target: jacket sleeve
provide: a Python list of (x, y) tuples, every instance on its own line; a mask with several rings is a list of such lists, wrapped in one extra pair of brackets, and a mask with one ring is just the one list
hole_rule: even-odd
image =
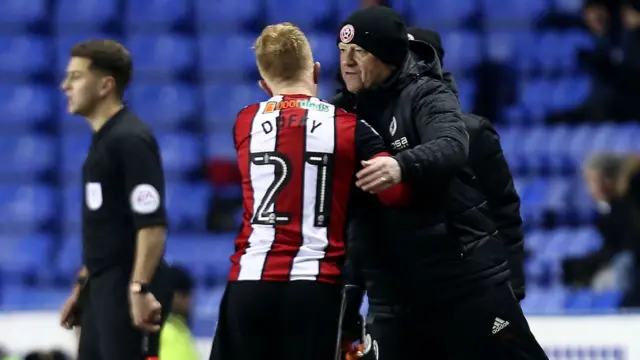
[[(360, 119), (356, 121), (355, 139), (356, 155), (358, 160), (369, 160), (373, 158), (384, 156), (391, 156), (383, 140), (380, 136), (365, 120)], [(412, 192), (408, 183), (399, 183), (377, 194), (378, 199), (385, 205), (390, 206), (402, 206), (407, 205), (411, 202)]]
[(519, 300), (523, 299), (525, 295), (524, 256), (524, 238), (522, 230), (522, 219), (520, 213), (520, 199), (515, 188), (513, 178), (503, 153), (498, 134), (488, 120), (481, 118), (475, 118), (479, 120), (477, 129), (469, 130), (472, 137), (472, 150), (470, 155), (472, 167), (486, 197), (500, 237), (508, 250), (508, 262), (511, 272), (511, 280), (514, 293)]
[(418, 183), (424, 184), (424, 180), (431, 182), (435, 180), (448, 179), (465, 165), (468, 154), (469, 140), (465, 125), (461, 117), (460, 108), (457, 98), (441, 81), (430, 79), (419, 85), (411, 101), (413, 120), (421, 143), (413, 148), (399, 153), (395, 157), (401, 167), (403, 182)]

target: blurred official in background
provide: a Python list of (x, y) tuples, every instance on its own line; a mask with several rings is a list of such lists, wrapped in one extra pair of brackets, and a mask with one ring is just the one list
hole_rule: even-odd
[(83, 199), (82, 224), (84, 265), (72, 294), (62, 309), (60, 324), (69, 329), (79, 324), (82, 328), (79, 344), (79, 360), (136, 360), (157, 358), (159, 331), (169, 307), (171, 293), (167, 267), (163, 260), (167, 224), (164, 193), (165, 189), (163, 170), (158, 145), (150, 129), (129, 109), (123, 105), (122, 97), (132, 75), (132, 61), (128, 51), (119, 43), (109, 40), (90, 40), (76, 45), (72, 48), (65, 78), (61, 86), (68, 101), (68, 112), (82, 116), (88, 121), (93, 133), (91, 146), (83, 167)]
[(199, 356), (195, 344), (190, 328), (190, 323), (193, 304), (193, 294), (194, 282), (192, 277), (186, 269), (177, 265), (170, 266), (171, 281), (173, 290), (173, 297), (171, 311), (161, 331), (160, 344), (160, 360), (198, 360)]
[[(481, 189), (487, 200), (491, 214), (499, 235), (508, 251), (508, 263), (511, 274), (510, 279), (513, 291), (519, 301), (525, 298), (524, 251), (524, 237), (522, 229), (522, 218), (520, 214), (520, 197), (516, 191), (513, 178), (507, 162), (504, 156), (498, 133), (488, 119), (469, 113), (463, 112), (462, 117), (469, 135), (469, 156), (468, 163), (476, 177)], [(410, 46), (413, 54), (422, 60), (433, 61), (433, 50), (435, 50), (440, 66), (444, 68), (444, 61), (445, 51), (442, 46), (440, 35), (434, 31), (413, 27), (409, 27), (408, 31), (411, 36)], [(441, 74), (443, 80), (454, 94), (458, 96), (458, 89), (451, 73), (443, 70)]]

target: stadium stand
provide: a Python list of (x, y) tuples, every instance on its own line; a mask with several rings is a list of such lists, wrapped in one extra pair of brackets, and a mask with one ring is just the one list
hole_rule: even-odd
[[(321, 96), (331, 97), (337, 61), (334, 30), (342, 17), (359, 6), (357, 0), (286, 1), (282, 0), (134, 0), (4, 0), (0, 2), (0, 154), (0, 274), (0, 309), (58, 308), (80, 263), (79, 225), (81, 190), (79, 174), (90, 136), (81, 118), (64, 115), (65, 104), (57, 89), (71, 44), (94, 36), (122, 40), (134, 56), (136, 75), (126, 99), (158, 133), (168, 180), (168, 204), (171, 221), (167, 258), (187, 265), (199, 279), (195, 334), (212, 335), (235, 234), (208, 235), (204, 227), (208, 201), (215, 189), (196, 175), (211, 157), (235, 157), (230, 133), (236, 112), (245, 105), (265, 98), (256, 85), (255, 64), (250, 45), (262, 25), (279, 21), (294, 21), (309, 33), (317, 58), (325, 65)], [(459, 79), (462, 106), (471, 111), (476, 86), (475, 67), (485, 59), (508, 65), (516, 75), (516, 101), (502, 109), (498, 127), (505, 152), (516, 178), (526, 227), (528, 295), (523, 304), (526, 313), (555, 313), (568, 310), (609, 310), (617, 308), (621, 292), (595, 293), (587, 289), (571, 290), (561, 285), (561, 260), (570, 255), (580, 255), (598, 247), (602, 239), (590, 224), (595, 212), (579, 176), (579, 163), (595, 150), (640, 151), (640, 128), (639, 124), (546, 125), (541, 121), (550, 111), (573, 108), (589, 94), (590, 80), (575, 67), (576, 49), (590, 46), (590, 36), (579, 30), (545, 29), (536, 21), (551, 13), (577, 13), (580, 1), (560, 0), (405, 0), (392, 2), (411, 24), (437, 27), (442, 33), (447, 55), (446, 66)]]

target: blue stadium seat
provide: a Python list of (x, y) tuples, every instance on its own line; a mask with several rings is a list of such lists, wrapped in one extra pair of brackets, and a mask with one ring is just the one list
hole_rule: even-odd
[(318, 86), (318, 97), (321, 99), (328, 101), (336, 94), (336, 91), (337, 87), (327, 81), (322, 81)]
[(591, 151), (591, 146), (593, 139), (593, 126), (584, 124), (586, 125), (580, 125), (573, 127), (569, 141), (565, 144), (566, 150), (574, 166), (579, 166), (584, 159)]
[(159, 133), (157, 137), (161, 152), (165, 172), (169, 175), (174, 174), (186, 174), (196, 170), (203, 164), (202, 157), (202, 145), (198, 137), (187, 133)]
[(0, 84), (0, 111), (3, 115), (0, 118), (0, 125), (5, 131), (9, 129), (25, 129), (32, 128), (43, 123), (51, 118), (55, 112), (52, 110), (55, 96), (53, 90), (45, 86), (34, 84), (11, 85), (7, 84)]
[(339, 54), (336, 42), (336, 36), (333, 34), (312, 33), (307, 35), (313, 52), (314, 60), (321, 63), (322, 69), (321, 73), (329, 74), (333, 78), (335, 72), (339, 65)]
[(99, 31), (109, 24), (116, 21), (120, 15), (118, 12), (118, 5), (116, 0), (84, 0), (80, 2), (76, 0), (58, 0), (57, 3), (55, 17), (55, 26), (60, 30), (67, 30), (75, 32), (94, 31)]
[[(95, 31), (97, 32), (85, 32), (66, 34), (61, 34), (56, 37), (53, 42), (55, 43), (55, 67), (57, 78), (61, 82), (64, 77), (64, 73), (68, 63), (72, 47), (76, 44), (84, 41), (96, 39), (109, 39), (117, 41), (121, 41), (119, 38), (111, 34)], [(49, 62), (46, 66), (50, 66)]]
[[(361, 8), (361, 2), (358, 0), (342, 0), (337, 2), (338, 12), (338, 19), (345, 19), (353, 13)], [(396, 9), (398, 8), (393, 7)]]
[(200, 101), (199, 100), (197, 89), (189, 85), (181, 83), (175, 83), (171, 84), (132, 84), (131, 88), (127, 91), (133, 108), (137, 114), (154, 128), (165, 129), (177, 128), (187, 121), (195, 117), (198, 111)]
[(166, 202), (169, 219), (172, 228), (205, 231), (207, 210), (213, 189), (208, 183), (168, 182), (166, 186)]
[(622, 301), (623, 296), (623, 292), (620, 290), (610, 290), (602, 293), (595, 294), (592, 305), (592, 309), (601, 310), (613, 310), (618, 309)]
[(610, 147), (610, 151), (621, 153), (630, 153), (637, 152), (638, 147), (637, 142), (638, 136), (640, 136), (640, 132), (638, 126), (632, 123), (627, 124), (621, 124), (616, 127), (616, 134), (615, 136), (616, 140)]
[(245, 25), (251, 22), (262, 12), (260, 0), (247, 0), (242, 2), (242, 6), (237, 6), (237, 0), (218, 0), (214, 1), (208, 0), (195, 0), (195, 14), (197, 18), (197, 24), (200, 31), (207, 31), (213, 29), (228, 31), (234, 29), (241, 28)]
[(219, 133), (214, 133), (209, 136), (207, 140), (206, 149), (207, 157), (208, 159), (215, 158), (224, 158), (232, 160), (236, 158), (236, 151), (234, 143), (233, 135), (231, 133), (221, 132)]
[(35, 269), (40, 269), (48, 263), (48, 259), (51, 254), (53, 242), (52, 237), (44, 234), (36, 234), (24, 236), (18, 235), (13, 236), (8, 233), (0, 235), (0, 270), (11, 273), (20, 273), (27, 272), (32, 273)]
[(563, 312), (566, 301), (568, 295), (568, 291), (564, 287), (556, 285), (548, 289), (543, 290), (542, 295), (541, 302), (538, 309), (540, 313), (545, 314), (559, 314)]
[(35, 229), (54, 219), (57, 211), (56, 204), (56, 194), (54, 190), (46, 186), (37, 184), (29, 185), (24, 184), (20, 185), (3, 185), (0, 185), (0, 226), (3, 230), (24, 231)]
[(239, 74), (256, 70), (255, 55), (252, 50), (252, 46), (256, 36), (250, 35), (202, 35), (199, 39), (199, 57), (200, 65), (205, 73), (216, 72), (220, 74), (225, 74), (230, 72), (234, 74)]
[(543, 118), (549, 111), (551, 104), (551, 96), (554, 90), (554, 85), (551, 81), (544, 79), (534, 79), (529, 81), (525, 80), (520, 86), (520, 94), (522, 105), (524, 105), (531, 116), (537, 118)]
[(486, 24), (497, 26), (505, 25), (527, 27), (547, 13), (550, 5), (548, 0), (513, 0), (508, 2), (504, 2), (500, 0), (483, 0), (482, 3)]
[(591, 80), (587, 76), (583, 77), (576, 77), (572, 78), (568, 77), (558, 79), (554, 87), (554, 91), (551, 98), (551, 108), (554, 110), (570, 110), (576, 108), (584, 103), (584, 102), (591, 93)]
[(136, 1), (126, 2), (126, 26), (129, 31), (147, 31), (149, 27), (156, 28), (159, 26), (167, 28), (185, 21), (190, 14), (190, 2), (187, 0), (138, 0)]
[(61, 216), (62, 218), (62, 229), (65, 234), (75, 233), (81, 228), (81, 217), (83, 206), (83, 199), (84, 185), (80, 182), (67, 182), (62, 190), (62, 197), (63, 195), (62, 203), (63, 207)]
[(91, 143), (91, 132), (87, 129), (87, 131), (75, 133), (65, 133), (62, 137), (62, 162), (60, 170), (61, 174), (64, 178), (80, 181), (80, 177), (83, 165)]
[(127, 42), (130, 51), (135, 61), (136, 72), (152, 71), (157, 76), (175, 75), (193, 69), (195, 61), (195, 44), (191, 37), (172, 34), (163, 34), (161, 35), (135, 35), (129, 38)]
[(564, 14), (576, 15), (580, 13), (583, 7), (583, 0), (553, 0), (553, 5), (554, 11), (559, 13)]
[(0, 74), (3, 78), (20, 76), (27, 77), (31, 75), (41, 73), (47, 69), (50, 65), (50, 48), (49, 39), (39, 36), (0, 36)]
[(477, 88), (476, 83), (472, 80), (460, 79), (462, 80), (458, 81), (459, 99), (460, 104), (463, 111), (471, 112), (473, 110), (476, 94)]
[(193, 334), (197, 337), (205, 337), (212, 338), (217, 324), (219, 313), (220, 304), (225, 290), (225, 285), (220, 285), (210, 289), (197, 289), (194, 295), (195, 301), (194, 318), (198, 319), (193, 323)]
[(32, 180), (55, 166), (56, 158), (55, 159), (57, 145), (56, 141), (51, 137), (37, 134), (11, 134), (3, 133), (0, 136), (0, 162), (2, 165), (0, 168), (0, 176), (8, 176), (25, 180)]
[(219, 84), (206, 86), (204, 89), (204, 112), (206, 125), (209, 129), (230, 130), (235, 122), (236, 116), (241, 109), (248, 105), (267, 100), (269, 96), (255, 83), (239, 85), (231, 85)]
[(611, 151), (611, 149), (618, 140), (617, 136), (618, 134), (617, 125), (612, 123), (600, 123), (597, 127), (593, 129), (591, 140), (591, 146), (590, 151), (593, 152)]
[(544, 209), (555, 213), (558, 218), (567, 221), (569, 202), (571, 199), (573, 189), (572, 185), (573, 185), (572, 181), (565, 178), (557, 177), (559, 178), (552, 178), (549, 183), (549, 189), (544, 205)]
[(593, 304), (594, 296), (591, 290), (585, 289), (580, 289), (582, 290), (577, 290), (569, 294), (565, 304), (565, 308), (569, 310), (579, 310), (583, 311), (591, 309)]
[(462, 0), (453, 2), (446, 0), (433, 0), (429, 2), (428, 9), (425, 9), (425, 3), (421, 0), (410, 0), (410, 11), (413, 16), (414, 22), (418, 24), (429, 24), (429, 26), (436, 26), (439, 24), (445, 24), (450, 26), (460, 24), (469, 19), (478, 12), (477, 3), (475, 0)]
[(223, 239), (215, 239), (209, 235), (200, 236), (196, 235), (174, 235), (167, 243), (167, 258), (170, 262), (180, 264), (187, 267), (194, 273), (203, 276), (210, 276), (220, 280), (221, 283), (225, 282), (230, 264), (228, 258), (232, 255), (234, 248), (232, 239), (227, 237)]
[(303, 1), (271, 0), (266, 2), (266, 11), (267, 23), (272, 24), (286, 21), (291, 22), (301, 27), (305, 30), (309, 30), (309, 26), (315, 25), (331, 16), (332, 3), (328, 1), (317, 1), (313, 2)]
[(30, 287), (18, 285), (9, 285), (0, 288), (0, 294), (2, 294), (2, 305), (3, 309), (8, 311), (15, 310), (28, 310), (59, 309), (64, 303), (70, 294), (68, 289), (52, 288)]
[(551, 172), (555, 174), (563, 173), (565, 170), (570, 169), (572, 171), (569, 155), (566, 150), (566, 145), (571, 135), (571, 130), (568, 126), (562, 125), (553, 126), (548, 129), (547, 136), (544, 140), (546, 144), (545, 149), (545, 153)]
[(57, 254), (55, 266), (57, 274), (66, 278), (73, 279), (76, 275), (82, 264), (82, 241), (80, 236), (70, 236), (65, 238), (59, 251)]
[(482, 58), (481, 44), (479, 35), (468, 31), (462, 31), (458, 32), (441, 33), (442, 42), (445, 49), (447, 49), (445, 63), (448, 69), (454, 69), (465, 70), (478, 65)]
[(46, 19), (47, 11), (47, 4), (46, 0), (5, 0), (0, 3), (0, 28), (9, 28), (13, 30), (25, 30), (28, 26)]

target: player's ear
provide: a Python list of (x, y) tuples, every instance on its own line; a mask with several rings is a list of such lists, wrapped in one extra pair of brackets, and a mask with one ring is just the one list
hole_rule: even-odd
[(101, 96), (105, 96), (108, 92), (114, 88), (115, 88), (115, 79), (112, 77), (106, 76), (108, 77), (103, 77), (100, 81), (100, 87), (99, 92)]
[(320, 73), (321, 65), (319, 62), (315, 62), (314, 65), (313, 72), (314, 70), (314, 84), (318, 84), (319, 83), (319, 79)]
[(267, 84), (263, 79), (262, 79), (258, 81), (259, 88), (260, 87), (268, 96), (272, 97), (273, 95), (273, 93)]

